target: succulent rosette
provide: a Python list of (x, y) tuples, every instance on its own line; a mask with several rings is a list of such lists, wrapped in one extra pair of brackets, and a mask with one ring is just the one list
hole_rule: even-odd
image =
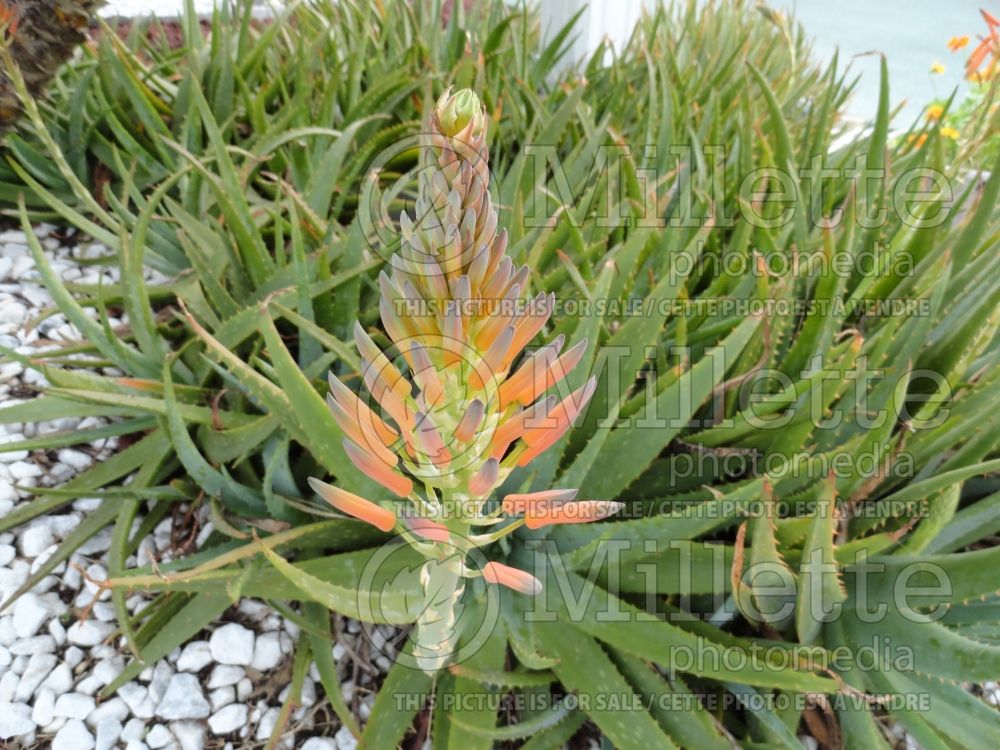
[(517, 268), (507, 254), (508, 233), (498, 228), (498, 214), (490, 195), (486, 113), (476, 93), (466, 89), (454, 94), (447, 90), (436, 103), (425, 144), (430, 163), (421, 172), (414, 216), (401, 215), (402, 246), (379, 277), (381, 321), (393, 346), (383, 352), (359, 323), (353, 334), (362, 362), (363, 395), (357, 394), (331, 373), (329, 407), (344, 433), (344, 450), (359, 470), (384, 487), (390, 498), (363, 498), (312, 478), (312, 488), (338, 511), (402, 535), (429, 559), (420, 576), (427, 597), (435, 599), (417, 622), (417, 662), (430, 672), (446, 663), (448, 641), (467, 579), (476, 577), (531, 595), (541, 591), (541, 583), (531, 574), (494, 561), (473, 568), (468, 552), (487, 546), (518, 529), (599, 520), (620, 510), (619, 502), (576, 499), (576, 490), (560, 489), (495, 497), (495, 491), (516, 467), (523, 467), (560, 439), (587, 405), (597, 385), (593, 376), (571, 393), (558, 393), (558, 384), (580, 363), (587, 341), (565, 350), (562, 335), (528, 353), (527, 348), (541, 334), (554, 309), (555, 295), (530, 294), (530, 268)]

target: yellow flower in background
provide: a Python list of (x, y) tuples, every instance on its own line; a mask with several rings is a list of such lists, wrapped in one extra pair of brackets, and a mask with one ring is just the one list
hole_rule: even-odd
[(927, 120), (931, 121), (935, 121), (940, 119), (943, 113), (944, 109), (942, 105), (932, 105), (928, 107), (926, 115)]
[(950, 38), (947, 44), (948, 49), (952, 52), (955, 52), (963, 48), (968, 45), (970, 38), (966, 35), (964, 36), (954, 36)]
[(953, 127), (947, 126), (941, 128), (940, 131), (941, 136), (947, 138), (954, 140), (957, 140), (959, 134), (958, 130)]
[(945, 68), (944, 65), (938, 62), (934, 62), (930, 69), (930, 73), (935, 74), (941, 74), (945, 72)]

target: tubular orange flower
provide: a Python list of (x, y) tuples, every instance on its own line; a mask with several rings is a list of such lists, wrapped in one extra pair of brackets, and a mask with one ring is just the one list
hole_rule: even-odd
[(397, 518), (394, 512), (377, 504), (346, 491), (313, 478), (309, 478), (309, 484), (320, 496), (336, 509), (346, 514), (375, 526), (385, 532), (391, 531), (395, 526)]
[(413, 484), (410, 479), (392, 470), (389, 466), (373, 456), (345, 437), (343, 444), (345, 452), (354, 465), (362, 472), (400, 497), (407, 497), (412, 491)]
[(482, 569), (483, 578), (490, 583), (498, 584), (527, 595), (537, 595), (542, 589), (542, 584), (538, 579), (529, 573), (497, 562), (489, 562)]
[(526, 528), (536, 529), (551, 525), (585, 523), (606, 518), (619, 512), (624, 505), (620, 502), (601, 500), (589, 500), (537, 506), (533, 509), (526, 511), (524, 516)]
[(414, 533), (430, 541), (447, 543), (450, 538), (450, 532), (446, 526), (438, 522), (429, 519), (417, 517), (406, 518), (406, 523)]
[(526, 494), (512, 494), (505, 497), (502, 503), (502, 512), (508, 515), (526, 515), (532, 512), (535, 508), (572, 501), (578, 493), (576, 489), (562, 490), (557, 489)]

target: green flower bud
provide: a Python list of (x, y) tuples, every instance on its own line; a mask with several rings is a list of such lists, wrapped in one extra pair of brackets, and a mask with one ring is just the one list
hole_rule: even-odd
[(470, 122), (482, 119), (482, 105), (477, 95), (470, 89), (463, 89), (451, 96), (447, 91), (438, 101), (436, 109), (436, 114), (440, 130), (445, 136), (454, 136), (466, 129)]

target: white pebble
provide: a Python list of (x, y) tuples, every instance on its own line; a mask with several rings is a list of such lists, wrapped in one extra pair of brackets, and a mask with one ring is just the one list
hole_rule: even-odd
[(31, 719), (36, 725), (44, 727), (48, 725), (52, 722), (54, 717), (55, 695), (51, 689), (39, 689), (32, 708)]
[(103, 683), (99, 679), (92, 675), (88, 675), (77, 683), (75, 687), (76, 692), (89, 696), (93, 696), (103, 687)]
[(179, 673), (173, 676), (162, 699), (156, 709), (156, 715), (167, 720), (191, 719), (206, 718), (210, 713), (210, 706), (203, 694), (196, 676), (186, 673)]
[[(33, 558), (38, 556), (52, 545), (55, 540), (50, 527), (47, 523), (34, 523), (26, 528), (21, 536), (20, 543), (21, 553), (27, 557)], [(11, 469), (12, 476), (14, 474), (14, 467), (19, 464), (12, 464)], [(28, 465), (34, 467), (33, 463)]]
[(42, 597), (33, 592), (27, 592), (16, 601), (13, 609), (14, 627), (18, 638), (25, 638), (34, 635), (51, 613)]
[(355, 750), (358, 746), (358, 741), (346, 726), (342, 726), (335, 735), (335, 741), (339, 750)]
[(52, 750), (90, 750), (94, 749), (95, 739), (82, 721), (77, 719), (71, 719), (63, 725), (54, 738), (51, 746)]
[(110, 636), (114, 629), (113, 624), (88, 620), (76, 622), (67, 629), (67, 639), (72, 644), (85, 647), (97, 645)]
[(13, 671), (6, 671), (0, 678), (0, 705), (12, 702), (16, 696), (16, 691), (19, 684), (19, 676)]
[(0, 739), (10, 739), (14, 737), (23, 736), (35, 731), (36, 726), (30, 718), (31, 708), (24, 703), (14, 703), (6, 702), (0, 704)]
[(227, 735), (246, 725), (248, 718), (248, 713), (247, 706), (243, 704), (231, 704), (224, 707), (214, 714), (208, 720), (209, 727), (214, 735)]
[(206, 687), (212, 689), (237, 684), (245, 675), (244, 670), (240, 667), (220, 664), (213, 669)]
[(337, 745), (335, 741), (329, 738), (323, 737), (311, 737), (301, 746), (300, 750), (337, 750)]
[(117, 695), (122, 698), (132, 712), (134, 716), (143, 719), (150, 719), (154, 714), (155, 710), (155, 706), (149, 696), (148, 691), (145, 687), (135, 682), (128, 682), (119, 688)]
[(176, 722), (171, 725), (171, 730), (178, 741), (182, 750), (204, 750), (204, 729), (201, 724), (193, 722)]
[(52, 690), (54, 694), (61, 695), (70, 691), (73, 686), (73, 676), (70, 667), (65, 663), (61, 663), (54, 668), (44, 680), (41, 684), (39, 689), (47, 689)]
[(67, 448), (58, 451), (57, 457), (60, 462), (69, 466), (78, 472), (82, 471), (90, 467), (93, 462), (93, 458), (89, 455), (81, 451)]
[(163, 698), (173, 675), (173, 671), (168, 663), (164, 661), (160, 661), (155, 664), (153, 675), (148, 688), (150, 696), (154, 703), (159, 703)]
[(66, 629), (58, 619), (53, 619), (48, 622), (47, 628), (48, 632), (53, 638), (58, 646), (63, 646), (66, 642)]
[(120, 697), (115, 696), (97, 706), (88, 719), (88, 722), (92, 725), (96, 725), (107, 719), (115, 719), (121, 722), (128, 718), (130, 710), (127, 704)]
[(281, 663), (283, 655), (278, 634), (274, 632), (267, 632), (257, 637), (256, 639), (251, 667), (260, 672), (266, 672), (275, 668)]
[(37, 635), (27, 638), (16, 640), (9, 645), (9, 649), (13, 655), (30, 655), (38, 653), (46, 653), (50, 654), (56, 650), (56, 646), (55, 641), (51, 635)]
[(92, 697), (77, 692), (61, 694), (56, 701), (54, 711), (55, 716), (82, 720), (87, 718), (96, 706), (95, 701)]
[(95, 750), (111, 750), (117, 742), (123, 730), (123, 726), (120, 720), (114, 717), (109, 716), (99, 721), (96, 728), (96, 741)]
[(226, 705), (235, 702), (236, 698), (235, 689), (231, 686), (225, 686), (212, 691), (209, 696), (209, 700), (211, 705), (212, 711), (216, 711)]
[(236, 623), (227, 623), (215, 631), (210, 638), (209, 643), (213, 659), (220, 664), (249, 666), (253, 660), (255, 635), (252, 631)]
[(120, 656), (99, 660), (93, 669), (93, 675), (105, 685), (109, 684), (115, 680), (124, 669), (124, 663)]
[(236, 690), (237, 700), (244, 701), (249, 698), (253, 691), (253, 685), (249, 679), (243, 677), (236, 685)]
[(266, 740), (271, 736), (280, 714), (280, 709), (275, 707), (269, 709), (264, 713), (259, 722), (256, 730), (255, 737), (258, 740)]
[(132, 718), (125, 724), (121, 734), (121, 741), (130, 742), (136, 740), (141, 740), (145, 733), (145, 723), (137, 718)]
[(152, 727), (146, 736), (145, 740), (147, 745), (154, 750), (158, 750), (168, 746), (176, 741), (170, 731), (164, 726), (159, 724)]
[(29, 700), (36, 689), (55, 666), (57, 661), (56, 657), (50, 653), (39, 652), (31, 656), (25, 671), (21, 676), (14, 697), (19, 701), (25, 702)]
[(198, 672), (212, 662), (212, 654), (208, 641), (195, 641), (186, 644), (176, 662), (176, 666), (179, 671), (190, 672)]

